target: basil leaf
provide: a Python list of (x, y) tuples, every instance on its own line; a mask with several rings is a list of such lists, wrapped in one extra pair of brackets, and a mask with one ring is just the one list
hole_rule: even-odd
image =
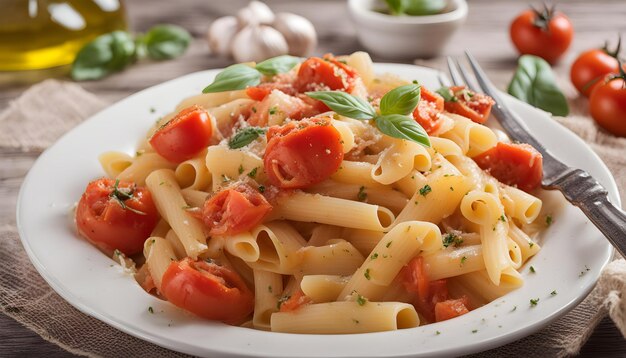
[(382, 115), (395, 114), (407, 115), (413, 112), (420, 99), (420, 86), (416, 84), (410, 84), (408, 85), (400, 86), (390, 91), (383, 96), (380, 102), (380, 111)]
[(409, 140), (430, 148), (430, 143), (429, 138), (425, 130), (412, 118), (404, 115), (394, 114), (385, 115), (376, 117), (375, 122), (379, 130), (386, 135), (396, 138)]
[(258, 127), (248, 127), (239, 131), (229, 140), (228, 144), (231, 149), (235, 149), (243, 147), (249, 144), (255, 140), (261, 135), (265, 134), (266, 130), (262, 128)]
[(173, 25), (158, 25), (151, 28), (141, 40), (145, 44), (147, 53), (150, 58), (156, 60), (162, 60), (175, 58), (183, 54), (187, 48), (191, 41), (191, 36), (186, 30), (181, 27)]
[(447, 1), (445, 0), (403, 0), (404, 6), (404, 12), (408, 15), (415, 16), (432, 15), (441, 13), (445, 9)]
[(255, 86), (259, 84), (261, 80), (261, 73), (255, 69), (243, 64), (236, 64), (228, 67), (222, 71), (217, 75), (212, 83), (203, 89), (202, 93), (222, 92), (226, 91), (244, 89), (249, 86)]
[(400, 15), (404, 13), (404, 11), (403, 0), (385, 0), (386, 3), (389, 9), (389, 12), (393, 15)]
[(99, 36), (82, 48), (78, 53), (72, 65), (71, 74), (72, 78), (78, 81), (99, 79), (106, 76), (111, 73), (121, 70), (136, 60), (136, 50), (135, 43), (130, 35), (123, 31), (115, 31), (113, 32)]
[(314, 92), (306, 92), (306, 95), (310, 97), (321, 101), (334, 111), (340, 115), (355, 119), (368, 120), (376, 116), (376, 110), (367, 102), (360, 98), (341, 91), (318, 91)]
[(287, 72), (297, 65), (301, 60), (297, 57), (285, 55), (268, 59), (257, 64), (255, 68), (264, 75), (271, 76), (281, 73)]
[(556, 84), (554, 75), (549, 64), (541, 58), (531, 55), (522, 55), (518, 62), (518, 67), (507, 89), (508, 93), (521, 100), (536, 107), (544, 110), (558, 116), (566, 116), (569, 112), (569, 108), (565, 97)]
[(443, 97), (445, 102), (457, 102), (459, 99), (455, 96), (450, 88), (443, 86), (445, 87), (441, 87), (435, 92), (437, 93)]

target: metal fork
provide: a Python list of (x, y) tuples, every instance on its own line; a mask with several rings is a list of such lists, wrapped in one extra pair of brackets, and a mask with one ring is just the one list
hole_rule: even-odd
[[(492, 112), (510, 138), (516, 141), (530, 144), (543, 155), (543, 171), (542, 188), (561, 191), (567, 200), (579, 208), (613, 245), (622, 256), (626, 256), (626, 213), (609, 202), (606, 189), (586, 171), (568, 166), (555, 157), (533, 137), (520, 119), (506, 107), (496, 88), (470, 53), (466, 51), (465, 53), (479, 87), (474, 85), (467, 70), (451, 57), (447, 58), (448, 68), (453, 85), (466, 85), (474, 91), (480, 91), (492, 97), (496, 103), (492, 108)], [(441, 76), (439, 81), (445, 85)]]

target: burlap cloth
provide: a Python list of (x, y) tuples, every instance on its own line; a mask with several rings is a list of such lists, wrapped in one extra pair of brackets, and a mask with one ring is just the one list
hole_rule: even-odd
[[(161, 357), (174, 357), (183, 355), (134, 338), (76, 310), (52, 290), (38, 274), (30, 262), (19, 240), (13, 217), (0, 219), (0, 307), (4, 313), (12, 317), (48, 340), (75, 354), (90, 356), (121, 357), (132, 356)], [(53, 143), (57, 138), (82, 120), (104, 107), (105, 103), (75, 84), (49, 80), (32, 87), (0, 114), (0, 148), (27, 151), (41, 151)], [(576, 354), (607, 312), (626, 338), (626, 261), (619, 259), (609, 264), (591, 294), (576, 308), (538, 333), (508, 345), (480, 354), (485, 357), (522, 356), (560, 357)], [(556, 119), (562, 124), (581, 136), (596, 152), (610, 168), (622, 191), (622, 200), (626, 203), (626, 138), (616, 138), (598, 130), (590, 119), (583, 117), (569, 117)]]

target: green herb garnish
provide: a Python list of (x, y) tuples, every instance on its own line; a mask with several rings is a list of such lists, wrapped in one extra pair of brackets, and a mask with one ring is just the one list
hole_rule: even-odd
[(432, 189), (427, 183), (425, 186), (419, 189), (419, 194), (425, 197), (427, 195), (432, 191)]
[(359, 189), (357, 196), (358, 201), (364, 202), (367, 198), (367, 194), (365, 191), (365, 187), (363, 186), (362, 185)]
[(229, 140), (228, 144), (229, 148), (234, 149), (241, 148), (249, 144), (254, 141), (266, 132), (266, 129), (258, 127), (247, 127), (240, 130)]

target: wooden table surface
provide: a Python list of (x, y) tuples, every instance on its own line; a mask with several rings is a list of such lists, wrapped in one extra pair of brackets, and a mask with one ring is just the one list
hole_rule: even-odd
[[(228, 59), (211, 56), (204, 40), (206, 31), (212, 19), (227, 14), (243, 4), (246, 0), (189, 0), (179, 1), (157, 0), (135, 0), (127, 2), (131, 28), (136, 31), (145, 31), (154, 24), (173, 23), (187, 28), (196, 38), (186, 55), (174, 61), (141, 63), (120, 74), (98, 81), (83, 83), (84, 88), (106, 101), (113, 102), (145, 88), (188, 73), (206, 69), (224, 67), (232, 62)], [(468, 21), (446, 47), (445, 54), (456, 55), (467, 49), (471, 50), (500, 88), (505, 87), (515, 67), (516, 53), (508, 38), (508, 25), (517, 13), (526, 8), (526, 1), (504, 0), (471, 0)], [(568, 68), (576, 54), (586, 49), (601, 45), (606, 38), (615, 41), (617, 32), (626, 33), (626, 5), (624, 0), (574, 0), (560, 3), (559, 8), (569, 16), (574, 25), (576, 33), (572, 47), (564, 60), (555, 67), (561, 86), (569, 97), (574, 113), (586, 115), (586, 100), (575, 97), (575, 92), (568, 80)], [(315, 54), (329, 53), (345, 54), (362, 49), (355, 37), (355, 30), (348, 17), (345, 1), (333, 0), (267, 0), (276, 11), (290, 11), (310, 18), (318, 30), (320, 43)], [(32, 356), (67, 357), (72, 355), (46, 341), (10, 318), (0, 314), (0, 356)], [(14, 209), (18, 190), (25, 175), (39, 153), (18, 153), (0, 150), (0, 212), (0, 222), (14, 222)], [(626, 342), (608, 317), (598, 326), (581, 352), (580, 357), (626, 357)], [(32, 84), (42, 80), (43, 76), (65, 78), (64, 69), (39, 73), (0, 73), (0, 111), (6, 108), (7, 104)], [(442, 58), (417, 62), (442, 68)], [(382, 57), (373, 60), (393, 62)]]

